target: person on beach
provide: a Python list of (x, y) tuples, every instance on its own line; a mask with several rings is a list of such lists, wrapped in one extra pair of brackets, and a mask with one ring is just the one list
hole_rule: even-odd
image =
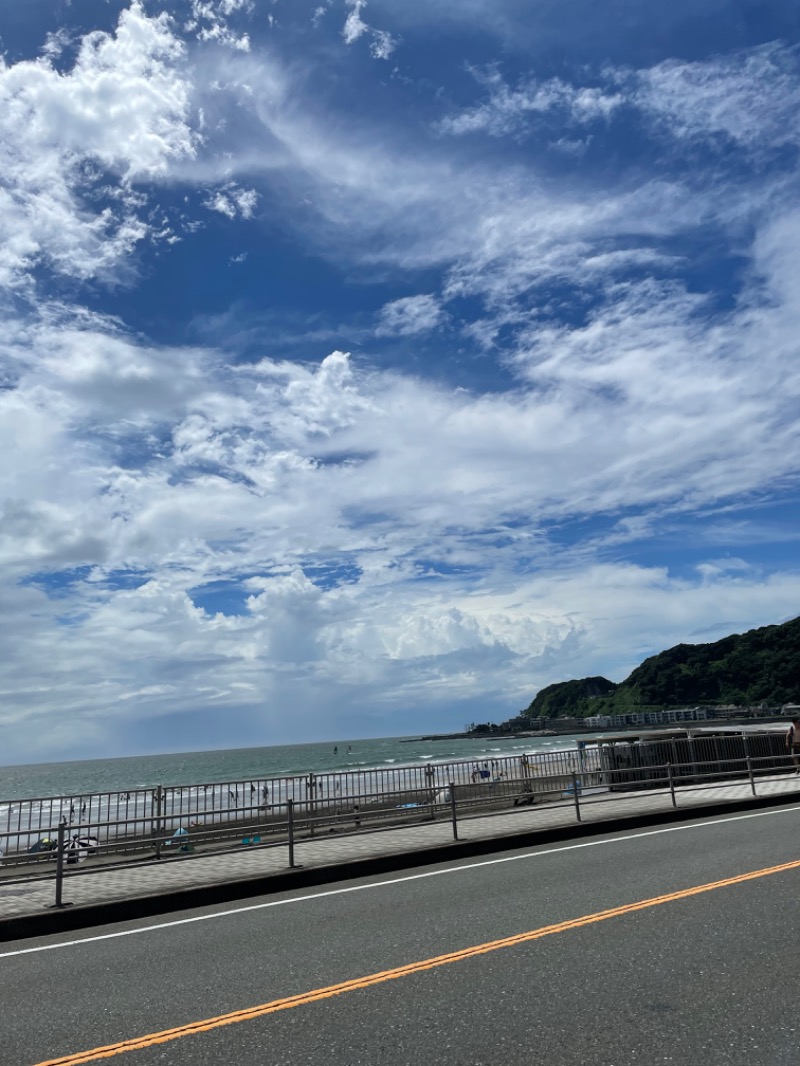
[(800, 772), (800, 718), (795, 718), (792, 722), (786, 735), (786, 749), (791, 756), (795, 768), (795, 772)]

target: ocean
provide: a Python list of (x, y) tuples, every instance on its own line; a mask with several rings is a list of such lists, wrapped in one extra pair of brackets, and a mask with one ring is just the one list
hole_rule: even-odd
[(575, 749), (575, 738), (570, 736), (502, 739), (486, 738), (464, 738), (430, 741), (400, 737), (114, 758), (0, 767), (0, 802), (47, 797), (65, 797), (169, 786), (291, 777), (303, 775), (419, 766), (424, 764), (469, 759), (479, 762), (505, 756)]

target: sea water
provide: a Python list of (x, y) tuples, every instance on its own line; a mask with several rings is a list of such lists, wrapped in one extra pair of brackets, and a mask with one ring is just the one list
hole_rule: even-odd
[(448, 783), (463, 785), (491, 779), (489, 786), (517, 776), (524, 767), (535, 767), (533, 773), (567, 773), (589, 769), (572, 736), (500, 739), (492, 738), (456, 738), (437, 740), (390, 738), (39, 764), (0, 768), (0, 851), (19, 852), (37, 845), (42, 834), (51, 838), (62, 821), (76, 837), (95, 837), (103, 845), (118, 837), (152, 833), (156, 823), (164, 834), (199, 826), (206, 830), (222, 824), (284, 816), (291, 800), (297, 813), (332, 811), (339, 815), (360, 811), (362, 804), (382, 802), (404, 809), (435, 802), (449, 802)]
[(0, 767), (0, 801), (46, 797), (66, 797), (168, 786), (290, 777), (310, 774), (336, 773), (418, 766), (431, 763), (474, 759), (476, 763), (505, 756), (576, 749), (575, 738), (570, 736), (529, 738), (458, 738), (429, 741), (399, 737), (154, 755)]

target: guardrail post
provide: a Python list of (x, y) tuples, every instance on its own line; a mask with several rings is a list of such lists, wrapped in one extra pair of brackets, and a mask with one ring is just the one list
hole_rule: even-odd
[(671, 797), (672, 806), (677, 808), (677, 803), (675, 789), (673, 772), (671, 763), (668, 763), (666, 767)]
[(315, 834), (316, 803), (315, 799), (316, 793), (316, 781), (314, 773), (310, 772), (307, 779), (307, 792), (309, 799), (308, 805), (309, 813), (309, 833), (312, 838)]
[(449, 784), (449, 790), (453, 833), (454, 840), (458, 840), (458, 833), (455, 783), (451, 781)]
[(751, 790), (753, 797), (757, 795), (754, 776), (752, 766), (751, 756), (747, 755), (746, 760), (747, 768), (750, 781)]
[(155, 815), (155, 853), (157, 861), (161, 859), (161, 838), (162, 834), (161, 827), (161, 813), (163, 790), (161, 785), (158, 785), (153, 793), (153, 797), (152, 804)]
[(573, 772), (571, 775), (573, 786), (574, 799), (577, 819), (579, 822), (582, 820), (581, 815), (579, 797), (579, 788), (577, 774)]
[(63, 877), (63, 869), (66, 839), (66, 832), (67, 828), (66, 821), (62, 818), (58, 825), (57, 841), (55, 899), (54, 908), (61, 908), (72, 905), (70, 902), (64, 902), (62, 899)]
[(289, 856), (289, 868), (295, 868), (294, 855), (294, 800), (287, 797), (288, 842)]

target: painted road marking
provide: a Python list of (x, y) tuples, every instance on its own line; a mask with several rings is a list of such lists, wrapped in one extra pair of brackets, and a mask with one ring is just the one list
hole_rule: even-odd
[(193, 923), (221, 919), (264, 909), (306, 902), (436, 877), (456, 874), (499, 864), (543, 857), (579, 849), (612, 845), (657, 835), (707, 828), (741, 820), (800, 813), (800, 806), (784, 809), (750, 813), (613, 837), (609, 839), (587, 841), (471, 863), (467, 863), (436, 870), (389, 879), (270, 901), (131, 929), (42, 945), (0, 953), (0, 959), (72, 947), (169, 929)]
[(401, 966), (252, 1007), (135, 1038), (42, 1062), (35, 1066), (78, 1066), (177, 1040), (189, 1036), (301, 1006), (465, 960), (546, 937), (712, 891), (800, 868), (800, 859), (786, 863), (742, 874), (556, 923), (533, 930)]

